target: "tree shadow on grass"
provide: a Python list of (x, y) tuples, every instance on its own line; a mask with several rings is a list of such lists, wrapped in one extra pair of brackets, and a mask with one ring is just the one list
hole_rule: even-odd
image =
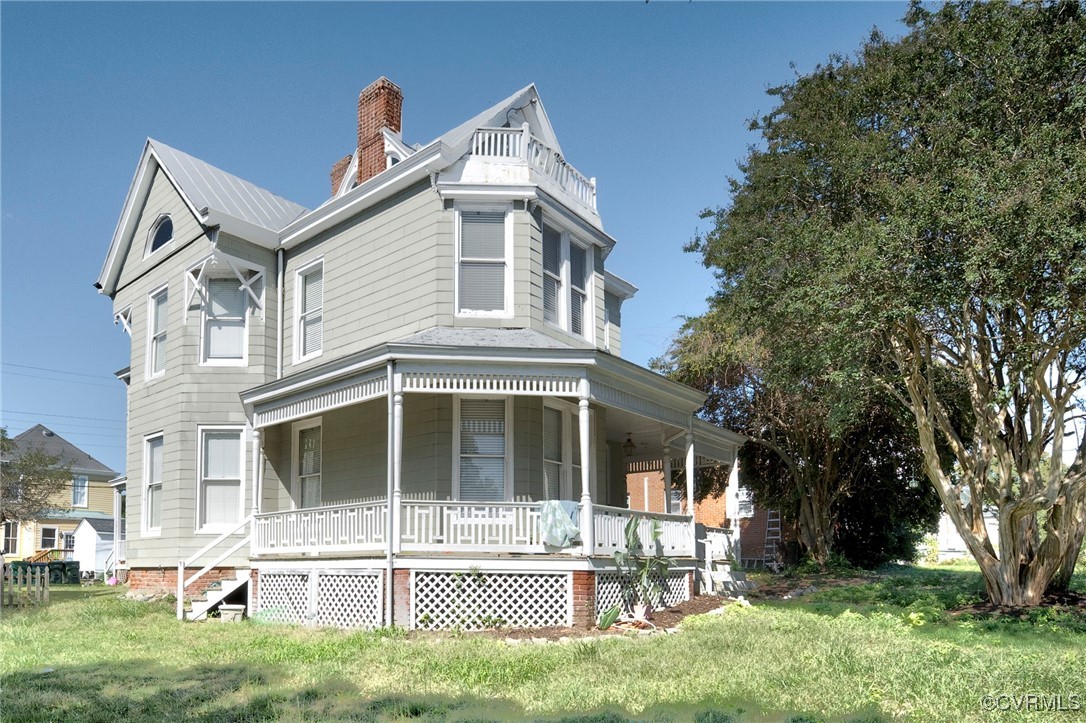
[[(298, 690), (284, 689), (271, 675), (256, 669), (237, 666), (203, 666), (169, 669), (144, 660), (91, 666), (62, 666), (55, 669), (19, 671), (0, 678), (0, 719), (28, 723), (51, 721), (98, 722), (128, 721), (234, 723), (246, 721), (484, 721), (531, 720), (531, 716), (510, 701), (498, 699), (385, 696), (377, 698), (364, 698), (353, 684), (339, 678), (329, 678), (317, 685)], [(632, 717), (622, 711), (601, 711), (553, 715), (538, 719), (566, 723), (622, 723), (626, 721), (696, 721), (700, 723), (727, 723), (746, 719), (743, 710), (719, 705), (678, 709), (658, 708)], [(811, 720), (784, 716), (772, 717), (776, 720)]]

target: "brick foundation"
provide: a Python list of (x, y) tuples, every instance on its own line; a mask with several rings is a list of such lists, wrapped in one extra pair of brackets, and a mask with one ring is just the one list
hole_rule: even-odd
[(394, 569), (393, 574), (393, 612), (392, 621), (394, 625), (406, 628), (411, 626), (411, 571), (407, 569)]
[[(137, 591), (146, 593), (159, 592), (176, 593), (177, 585), (177, 568), (130, 568), (128, 572), (128, 583), (130, 591)], [(185, 589), (186, 596), (199, 596), (213, 583), (228, 579), (234, 579), (238, 571), (232, 567), (216, 567), (207, 572), (204, 576)], [(184, 575), (187, 579), (201, 568), (185, 568)]]
[(591, 627), (596, 624), (595, 607), (596, 607), (595, 572), (591, 571), (572, 571), (573, 599), (573, 617), (572, 621), (573, 627), (584, 628)]

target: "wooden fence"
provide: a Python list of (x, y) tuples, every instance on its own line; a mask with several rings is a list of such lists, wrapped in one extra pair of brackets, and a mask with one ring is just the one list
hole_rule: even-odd
[(43, 605), (49, 603), (49, 570), (44, 567), (35, 567), (27, 569), (23, 567), (5, 566), (0, 576), (0, 615), (4, 608), (20, 608)]

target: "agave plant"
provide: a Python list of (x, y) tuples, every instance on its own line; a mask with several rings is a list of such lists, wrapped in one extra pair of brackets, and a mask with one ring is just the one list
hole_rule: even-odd
[(627, 580), (631, 606), (636, 610), (640, 607), (643, 617), (647, 617), (654, 603), (659, 597), (661, 590), (659, 580), (663, 578), (673, 563), (672, 559), (661, 554), (659, 541), (663, 531), (658, 520), (650, 519), (649, 538), (644, 545), (639, 533), (640, 520), (636, 517), (631, 517), (625, 527), (625, 536), (626, 550), (614, 552), (615, 563)]

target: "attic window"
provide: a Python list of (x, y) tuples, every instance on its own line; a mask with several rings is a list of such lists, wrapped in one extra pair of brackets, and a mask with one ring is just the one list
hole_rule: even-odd
[(148, 236), (149, 240), (148, 254), (153, 253), (163, 246), (173, 240), (173, 225), (169, 214), (161, 214), (151, 229)]

